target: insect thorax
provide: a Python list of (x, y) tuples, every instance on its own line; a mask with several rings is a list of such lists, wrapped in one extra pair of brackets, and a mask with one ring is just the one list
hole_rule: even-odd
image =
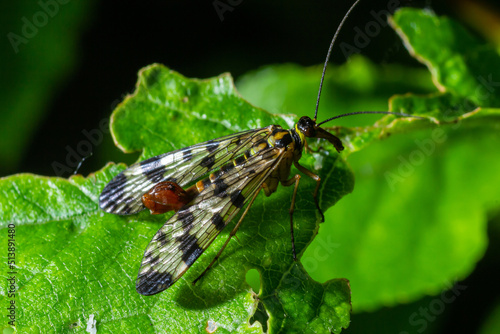
[(267, 142), (272, 147), (280, 149), (284, 148), (288, 150), (292, 149), (302, 151), (304, 144), (302, 137), (295, 129), (285, 130), (278, 126), (276, 126), (272, 129), (272, 133)]

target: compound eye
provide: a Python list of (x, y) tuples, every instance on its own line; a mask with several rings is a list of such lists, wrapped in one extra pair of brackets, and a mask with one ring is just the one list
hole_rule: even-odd
[(316, 135), (316, 124), (310, 117), (306, 116), (304, 116), (298, 121), (297, 126), (298, 130), (299, 130), (307, 137), (315, 137)]

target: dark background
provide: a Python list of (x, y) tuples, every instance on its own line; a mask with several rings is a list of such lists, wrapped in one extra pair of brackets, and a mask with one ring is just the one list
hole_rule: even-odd
[[(324, 61), (329, 43), (338, 24), (352, 1), (234, 1), (233, 11), (225, 11), (222, 22), (211, 1), (155, 1), (94, 2), (77, 43), (77, 56), (73, 66), (49, 97), (44, 113), (16, 167), (2, 171), (3, 175), (18, 172), (28, 172), (45, 175), (55, 175), (51, 162), (64, 160), (67, 154), (66, 146), (74, 147), (85, 138), (81, 131), (99, 128), (99, 122), (109, 117), (114, 107), (128, 93), (133, 92), (139, 69), (154, 62), (162, 63), (188, 77), (205, 78), (229, 71), (235, 78), (247, 72), (267, 64), (291, 62), (306, 66), (319, 64)], [(500, 262), (494, 255), (499, 233), (490, 233), (491, 246), (475, 272), (462, 283), (476, 290), (459, 297), (425, 332), (460, 333), (475, 333), (498, 297), (498, 293), (489, 289), (497, 283), (491, 273), (499, 268)], [(408, 328), (408, 314), (429, 303), (430, 298), (415, 303), (365, 314), (353, 315), (352, 324), (346, 333), (390, 332), (388, 325), (397, 321), (399, 313), (403, 322), (399, 328)], [(423, 66), (410, 57), (393, 31), (387, 26), (361, 53), (377, 63), (401, 63), (410, 66)], [(362, 27), (373, 19), (369, 12), (386, 9), (389, 1), (365, 0), (356, 8), (344, 28), (338, 40), (352, 44), (354, 37), (353, 27)], [(137, 156), (126, 157), (117, 151), (108, 136), (103, 145), (95, 148), (96, 152), (83, 163), (79, 172), (85, 175), (101, 168), (107, 160), (132, 162)], [(400, 1), (401, 5), (432, 9), (439, 14), (454, 17), (464, 24), (464, 1), (428, 1)], [(347, 60), (336, 46), (333, 52), (332, 61), (339, 64)], [(498, 11), (497, 0), (482, 1)], [(110, 152), (108, 158), (102, 158), (103, 152)], [(7, 68), (10, 63), (1, 64)]]
[[(66, 145), (75, 148), (78, 142), (85, 139), (80, 131), (98, 128), (99, 121), (109, 116), (112, 110), (125, 94), (133, 92), (139, 69), (154, 62), (162, 63), (188, 77), (205, 78), (229, 71), (235, 79), (246, 72), (268, 64), (290, 62), (306, 66), (323, 63), (331, 39), (339, 22), (348, 9), (351, 1), (235, 1), (238, 5), (223, 13), (224, 21), (220, 20), (212, 1), (148, 1), (105, 2), (95, 3), (84, 25), (83, 32), (77, 46), (78, 50), (75, 65), (50, 98), (46, 111), (27, 148), (18, 167), (5, 173), (30, 172), (46, 175), (55, 175), (51, 162), (64, 160), (67, 154)], [(370, 1), (361, 2), (346, 23), (339, 40), (353, 45), (354, 27), (364, 28), (366, 22), (373, 20), (370, 11), (386, 10), (389, 2), (421, 8), (431, 8), (439, 14), (455, 17), (459, 14), (453, 4), (437, 1)], [(403, 63), (412, 66), (423, 66), (410, 57), (391, 28), (385, 27), (361, 53), (378, 63)], [(79, 172), (85, 175), (102, 167), (103, 162), (94, 156), (85, 161)], [(346, 59), (337, 46), (333, 51), (332, 62), (343, 63)]]

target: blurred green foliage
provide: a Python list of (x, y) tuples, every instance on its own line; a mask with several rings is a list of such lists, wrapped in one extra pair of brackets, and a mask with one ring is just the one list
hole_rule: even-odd
[(48, 108), (47, 104), (59, 89), (61, 83), (74, 67), (78, 49), (76, 43), (84, 25), (87, 12), (91, 9), (93, 1), (31, 1), (3, 2), (0, 18), (4, 41), (0, 45), (1, 64), (0, 99), (0, 165), (0, 175), (15, 169), (33, 134)]

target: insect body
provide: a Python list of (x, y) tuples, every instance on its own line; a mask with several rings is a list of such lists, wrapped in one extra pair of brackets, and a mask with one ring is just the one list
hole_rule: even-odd
[[(307, 138), (324, 138), (334, 144), (337, 150), (342, 151), (343, 147), (339, 139), (316, 125), (315, 121), (306, 116), (301, 118), (293, 129), (285, 130), (277, 125), (243, 132), (213, 140), (151, 158), (131, 166), (117, 176), (105, 187), (100, 197), (100, 207), (107, 212), (117, 214), (134, 214), (147, 207), (154, 213), (161, 213), (172, 210), (177, 211), (154, 236), (144, 254), (136, 285), (137, 291), (145, 295), (155, 294), (167, 288), (180, 278), (183, 274), (212, 242), (221, 231), (248, 202), (248, 206), (227, 241), (233, 236), (260, 189), (268, 196), (275, 192), (280, 182), (284, 186), (295, 185), (291, 211), (292, 211), (300, 176), (289, 177), (292, 164), (302, 171), (316, 180), (319, 186), (320, 178), (298, 164)], [(182, 189), (192, 184), (187, 190)], [(316, 198), (317, 187), (314, 196)]]
[(142, 196), (142, 202), (146, 208), (150, 210), (151, 214), (162, 214), (172, 210), (177, 211), (183, 206), (187, 204), (200, 192), (197, 186), (193, 186), (185, 190), (173, 181), (162, 181), (149, 190), (147, 193)]

